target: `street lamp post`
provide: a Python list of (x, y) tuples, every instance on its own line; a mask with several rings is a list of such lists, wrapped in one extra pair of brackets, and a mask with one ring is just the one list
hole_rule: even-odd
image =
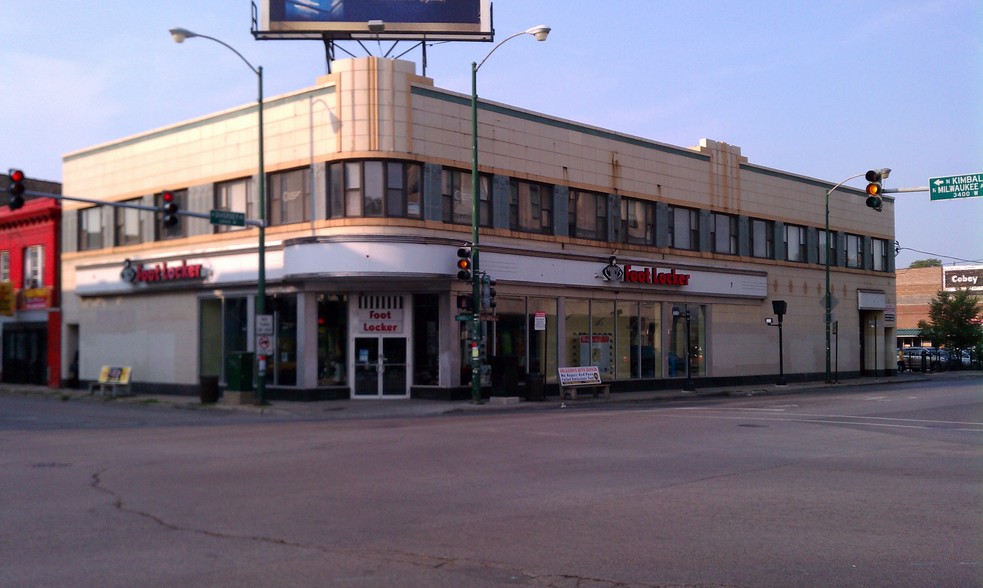
[[(831, 193), (844, 184), (849, 181), (866, 175), (867, 171), (847, 178), (834, 186), (825, 193), (825, 305), (825, 383), (832, 383), (831, 372), (831, 312), (832, 308), (831, 299), (830, 270), (830, 256), (831, 250), (829, 217), (830, 219), (829, 198)], [(887, 178), (891, 171), (888, 167), (878, 170), (882, 178)]]
[[(777, 386), (786, 386), (787, 382), (784, 375), (784, 356), (783, 351), (784, 347), (783, 340), (783, 318), (787, 311), (787, 302), (783, 300), (772, 300), (773, 312), (777, 315), (777, 324), (779, 335), (779, 377), (776, 383)], [(768, 326), (775, 326), (772, 319), (770, 318), (765, 320)]]
[[(511, 35), (500, 42), (479, 62), (472, 62), (471, 69), (472, 93), (471, 98), (472, 136), (472, 313), (471, 321), (472, 333), (472, 342), (477, 346), (481, 336), (480, 310), (481, 306), (481, 275), (479, 269), (479, 257), (480, 191), (478, 156), (478, 119), (477, 72), (489, 57), (502, 45), (512, 39), (522, 35), (533, 35), (537, 41), (545, 41), (551, 31), (550, 27), (540, 25)], [(471, 351), (472, 403), (481, 403), (480, 369), (481, 365), (480, 353)]]
[[(227, 48), (237, 55), (258, 78), (258, 96), (257, 100), (258, 120), (258, 212), (259, 221), (257, 297), (254, 307), (254, 316), (265, 315), (266, 283), (265, 258), (265, 232), (266, 222), (265, 195), (266, 187), (264, 157), (263, 91), (263, 66), (254, 66), (237, 50), (223, 41), (213, 37), (195, 33), (183, 28), (174, 28), (169, 31), (174, 41), (181, 44), (187, 38), (199, 37), (213, 41)], [(257, 376), (257, 401), (260, 405), (265, 403), (265, 391), (266, 357), (256, 353), (255, 371)]]

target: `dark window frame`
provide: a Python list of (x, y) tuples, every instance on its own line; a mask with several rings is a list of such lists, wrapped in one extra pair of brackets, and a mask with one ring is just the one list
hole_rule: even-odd
[(377, 159), (335, 161), (328, 166), (326, 213), (327, 219), (348, 218), (400, 218), (423, 219), (423, 164), (409, 161)]
[[(568, 235), (571, 237), (601, 241), (608, 241), (607, 195), (600, 193), (570, 188), (568, 196)], [(590, 219), (589, 223), (580, 222), (580, 219)]]
[[(711, 251), (719, 254), (734, 255), (738, 255), (738, 217), (735, 215), (717, 212), (711, 213), (711, 233), (710, 237)], [(721, 225), (726, 226), (726, 235), (722, 235)], [(721, 247), (721, 240), (726, 238), (726, 247)]]
[[(669, 213), (668, 219), (669, 243), (669, 247), (682, 250), (695, 251), (699, 249), (699, 210), (694, 208), (671, 205), (668, 207)], [(688, 218), (688, 227), (682, 228), (677, 226), (677, 212), (684, 212)], [(688, 245), (684, 246), (680, 238), (684, 233), (687, 237)]]
[[(78, 251), (85, 251), (101, 249), (105, 247), (105, 228), (103, 227), (102, 206), (98, 205), (79, 209), (77, 213), (77, 245)], [(97, 231), (86, 231), (88, 221), (93, 218), (98, 221), (99, 226)]]
[[(548, 235), (554, 234), (553, 227), (553, 185), (511, 178), (509, 203), (510, 229), (521, 232)], [(524, 211), (525, 203), (528, 203), (528, 210)], [(523, 220), (528, 219), (528, 224)]]

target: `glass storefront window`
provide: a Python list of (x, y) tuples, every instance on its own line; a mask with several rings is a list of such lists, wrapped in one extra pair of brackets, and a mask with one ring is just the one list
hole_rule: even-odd
[(498, 386), (508, 392), (514, 392), (519, 381), (524, 379), (526, 372), (527, 347), (526, 343), (526, 311), (525, 298), (511, 298), (498, 296), (496, 312), (498, 319), (494, 324), (494, 336), (491, 340), (489, 359), (492, 371), (493, 386)]
[(638, 360), (640, 367), (639, 378), (651, 378), (662, 377), (663, 371), (662, 359), (661, 320), (662, 303), (651, 303), (643, 302), (640, 306), (639, 324), (640, 328), (639, 338), (640, 342)]
[[(223, 382), (228, 383), (230, 375), (224, 372), (226, 360), (230, 355), (249, 351), (248, 341), (249, 307), (247, 297), (231, 297), (217, 302), (221, 305), (221, 343), (214, 348), (221, 354), (219, 358), (205, 359), (210, 350), (210, 346), (214, 341), (207, 340), (203, 331), (200, 343), (202, 347), (202, 375), (212, 375), (205, 372), (205, 366), (216, 360), (220, 362)], [(205, 305), (210, 301), (203, 301), (203, 316), (205, 312)], [(203, 319), (202, 328), (205, 329), (205, 323)]]
[(271, 297), (267, 297), (266, 312), (274, 316), (276, 343), (275, 355), (267, 360), (267, 381), (273, 385), (290, 386), (296, 385), (297, 381), (297, 299), (296, 295), (279, 295)]
[(223, 341), (225, 355), (248, 351), (248, 302), (246, 297), (225, 298), (223, 309)]
[[(669, 371), (669, 377), (686, 377), (686, 361), (689, 357), (691, 377), (706, 375), (706, 334), (705, 329), (706, 305), (673, 304), (671, 316), (672, 322), (669, 328), (668, 355), (667, 359)], [(689, 314), (689, 339), (687, 348), (687, 310)]]
[(588, 299), (566, 298), (564, 312), (564, 319), (566, 336), (565, 349), (567, 360), (570, 366), (591, 366), (589, 345), (590, 329), (590, 305)]
[(633, 301), (629, 302), (619, 301), (616, 307), (616, 318), (617, 330), (615, 339), (616, 377), (620, 379), (633, 379), (638, 377), (639, 369), (637, 358), (639, 350), (639, 335), (640, 329), (638, 315), (638, 303)]
[(347, 381), (346, 376), (348, 333), (348, 305), (346, 296), (322, 294), (318, 296), (317, 302), (318, 346), (318, 386), (324, 386), (345, 385)]
[(223, 366), (222, 341), (222, 299), (204, 299), (199, 301), (199, 376), (221, 376)]
[(439, 384), (440, 341), (439, 298), (436, 294), (414, 295), (413, 302), (413, 358), (414, 364), (413, 381), (414, 385), (429, 385), (434, 386)]
[(556, 298), (528, 298), (527, 330), (529, 342), (529, 373), (545, 375), (548, 382), (555, 382), (557, 378), (557, 344), (558, 340), (557, 307)]
[(590, 334), (590, 351), (591, 362), (587, 365), (596, 365), (603, 380), (616, 378), (615, 369), (616, 365), (615, 358), (615, 333), (616, 329), (615, 312), (615, 301), (603, 301), (593, 300), (590, 305), (592, 330)]

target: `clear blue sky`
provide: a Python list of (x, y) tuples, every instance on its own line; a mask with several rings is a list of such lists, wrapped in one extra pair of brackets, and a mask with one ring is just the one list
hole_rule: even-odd
[[(983, 3), (978, 0), (833, 0), (828, 2), (649, 0), (494, 0), (496, 39), (541, 23), (554, 29), (545, 44), (523, 36), (502, 47), (480, 72), (479, 91), (486, 98), (679, 146), (694, 146), (703, 137), (738, 145), (752, 163), (834, 182), (876, 166), (893, 168), (887, 188), (925, 186), (929, 177), (983, 172)], [(5, 32), (0, 38), (0, 66), (5, 82), (0, 97), (0, 167), (21, 167), (31, 177), (60, 181), (63, 154), (256, 100), (255, 76), (230, 52), (206, 39), (173, 43), (167, 29), (178, 26), (222, 39), (265, 70), (268, 97), (307, 86), (326, 71), (323, 44), (311, 41), (256, 41), (250, 36), (250, 0), (170, 0), (166, 2), (1, 1)], [(932, 202), (926, 193), (897, 195), (897, 238), (903, 248), (898, 267), (925, 257), (940, 257), (947, 264), (962, 260), (983, 261), (983, 198)], [(470, 93), (469, 65), (492, 49), (488, 43), (452, 43), (429, 48), (427, 73), (439, 87)], [(350, 43), (342, 46), (361, 56), (364, 50)], [(419, 50), (403, 57), (421, 64)], [(377, 55), (389, 46), (367, 45)], [(878, 214), (863, 208), (857, 214)]]

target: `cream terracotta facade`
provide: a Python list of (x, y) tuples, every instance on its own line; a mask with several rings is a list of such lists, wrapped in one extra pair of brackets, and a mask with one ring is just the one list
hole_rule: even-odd
[[(549, 390), (557, 366), (581, 364), (603, 355), (615, 390), (679, 385), (680, 318), (672, 310), (694, 310), (698, 333), (690, 338), (690, 366), (699, 382), (768, 381), (779, 371), (777, 330), (766, 326), (774, 300), (786, 300), (784, 370), (790, 379), (822, 379), (825, 366), (824, 267), (819, 249), (826, 191), (836, 183), (754, 165), (736, 146), (705, 139), (695, 148), (678, 147), (496, 103), (482, 102), (479, 117), (480, 168), (488, 177), (491, 216), (481, 231), (481, 267), (497, 280), (500, 320), (487, 323), (489, 356), (518, 357), (518, 370), (501, 382), (502, 362), (491, 361), (497, 387), (512, 388), (530, 372), (544, 372)], [(385, 344), (402, 353), (405, 386), (379, 395), (456, 397), (466, 389), (465, 323), (456, 320), (458, 297), (471, 289), (454, 275), (457, 247), (470, 239), (471, 225), (446, 221), (457, 195), (445, 193), (449, 172), (470, 174), (470, 97), (438, 88), (408, 61), (365, 58), (338, 62), (315, 86), (267, 99), (264, 106), (266, 174), (304, 176), (311, 189), (282, 203), (285, 211), (305, 198), (303, 219), (266, 228), (268, 291), (294, 312), (292, 345), (271, 355), (286, 382), (270, 385), (288, 398), (356, 395), (369, 363), (383, 381)], [(65, 204), (63, 269), (65, 358), (79, 350), (81, 379), (95, 379), (101, 364), (131, 364), (136, 388), (191, 392), (205, 375), (227, 379), (228, 340), (229, 299), (245, 303), (238, 335), (251, 352), (259, 345), (252, 313), (257, 268), (256, 229), (218, 231), (207, 219), (185, 218), (181, 238), (162, 239), (153, 213), (143, 213), (135, 244), (114, 245), (119, 208), (85, 212), (87, 204)], [(68, 154), (64, 159), (65, 195), (150, 205), (163, 190), (187, 190), (184, 209), (204, 214), (216, 207), (216, 185), (246, 179), (255, 195), (257, 160), (256, 106), (247, 105)], [(867, 209), (862, 191), (843, 187), (830, 195), (830, 223), (836, 248), (831, 274), (837, 332), (834, 351), (841, 375), (892, 371), (895, 328), (883, 311), (895, 304), (893, 255), (873, 255), (894, 241), (893, 199), (885, 199), (883, 213)], [(419, 191), (402, 215), (363, 216), (332, 213), (332, 177), (344, 162), (359, 162), (363, 171), (379, 161), (419, 167)], [(570, 215), (570, 191), (594, 193), (607, 222), (603, 240), (569, 236), (570, 228), (582, 220)], [(126, 260), (146, 267), (202, 266), (202, 278), (133, 284), (120, 278)], [(629, 202), (651, 206), (653, 221), (646, 242), (628, 242), (629, 222), (621, 217)], [(629, 282), (617, 274), (631, 267), (692, 276), (687, 285)], [(668, 232), (677, 209), (693, 209), (690, 247), (673, 247)], [(531, 214), (509, 200), (528, 185), (545, 228), (536, 232), (515, 227)], [(381, 341), (377, 351), (364, 352), (377, 331), (365, 331), (376, 304), (400, 341)], [(769, 223), (775, 253), (770, 258), (754, 257), (750, 231), (756, 220)], [(714, 213), (733, 215), (733, 253), (715, 252)], [(802, 261), (787, 261), (784, 227), (801, 227)], [(89, 231), (101, 220), (102, 246), (84, 245), (82, 215)], [(343, 323), (347, 334), (327, 351), (325, 330)], [(843, 264), (849, 238), (860, 250), (853, 268)], [(334, 369), (342, 376), (326, 385), (325, 374)], [(326, 359), (340, 346), (342, 359)]]

